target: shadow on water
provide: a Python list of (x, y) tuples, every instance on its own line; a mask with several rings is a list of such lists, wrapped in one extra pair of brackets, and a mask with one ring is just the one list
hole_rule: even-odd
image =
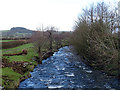
[(71, 47), (65, 46), (67, 47), (60, 48), (59, 51), (54, 53), (52, 57), (45, 59), (47, 60), (43, 60), (43, 64), (39, 64), (34, 70), (35, 71), (31, 72), (31, 77), (20, 83), (19, 88), (120, 88), (119, 83), (118, 85), (119, 81), (115, 78), (111, 78), (104, 74), (99, 71), (93, 70), (88, 66), (81, 61), (78, 55), (72, 53)]

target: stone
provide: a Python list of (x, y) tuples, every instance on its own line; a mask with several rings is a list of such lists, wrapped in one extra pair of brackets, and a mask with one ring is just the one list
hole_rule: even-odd
[(30, 63), (25, 62), (24, 64), (23, 62), (23, 67), (25, 67)]

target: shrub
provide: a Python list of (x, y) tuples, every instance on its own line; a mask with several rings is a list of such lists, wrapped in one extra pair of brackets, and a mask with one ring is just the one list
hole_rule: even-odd
[[(107, 6), (103, 3), (101, 3), (96, 6), (97, 7), (92, 7), (88, 10), (84, 10), (84, 14), (81, 15), (81, 17), (79, 17), (79, 20), (75, 28), (75, 30), (73, 34), (72, 40), (72, 44), (73, 44), (76, 50), (81, 56), (85, 58), (90, 65), (93, 66), (98, 69), (103, 70), (103, 71), (108, 73), (112, 75), (118, 75), (119, 72), (118, 71), (120, 67), (118, 64), (119, 60), (120, 60), (118, 55), (120, 52), (118, 40), (120, 40), (118, 37), (117, 33), (113, 33), (114, 29), (112, 26), (115, 24), (112, 20), (113, 18), (114, 17), (115, 18), (114, 12), (110, 11), (112, 13), (107, 12), (108, 10)], [(111, 20), (111, 22), (106, 21), (108, 20)], [(114, 16), (109, 18), (109, 15), (111, 16)], [(101, 12), (98, 11), (101, 10)], [(107, 18), (106, 16), (107, 14)]]

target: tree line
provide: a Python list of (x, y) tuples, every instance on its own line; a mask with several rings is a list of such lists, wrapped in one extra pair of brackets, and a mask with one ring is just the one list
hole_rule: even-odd
[(116, 20), (114, 19), (118, 17), (118, 11), (116, 8), (112, 8), (103, 2), (101, 3), (96, 4), (98, 5), (93, 5), (88, 9), (83, 9), (83, 13), (78, 17), (78, 21), (76, 21), (76, 23), (73, 34), (71, 40), (72, 43), (76, 50), (79, 54), (84, 60), (82, 61), (87, 61), (87, 63), (95, 68), (103, 71), (108, 73), (112, 75), (117, 75), (117, 77), (120, 73), (119, 74), (120, 64), (119, 66), (120, 60), (120, 31), (117, 31), (119, 30), (115, 28), (118, 26), (118, 22), (114, 21)]

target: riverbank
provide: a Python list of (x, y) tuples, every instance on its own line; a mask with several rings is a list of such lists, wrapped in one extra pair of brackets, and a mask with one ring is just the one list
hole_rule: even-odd
[(32, 71), (37, 64), (37, 62), (32, 60), (32, 56), (33, 57), (38, 54), (36, 52), (32, 52), (34, 51), (32, 43), (28, 43), (30, 44), (25, 44), (14, 48), (6, 49), (2, 49), (2, 53), (3, 55), (6, 54), (12, 54), (19, 53), (24, 49), (25, 49), (29, 52), (25, 55), (23, 53), (23, 55), (7, 56), (2, 56), (2, 69), (1, 67), (2, 73), (2, 86), (5, 88), (17, 88), (20, 82), (21, 81), (29, 77), (30, 75), (30, 73), (28, 72)]
[(106, 89), (115, 88), (120, 88), (119, 83), (119, 81), (117, 79), (108, 77), (107, 75), (97, 70), (95, 70), (88, 66), (84, 63), (81, 60), (79, 56), (80, 55), (75, 54), (71, 49), (71, 47), (65, 46), (67, 47), (60, 48), (59, 51), (54, 53), (53, 56), (50, 57), (43, 61), (43, 64), (40, 64), (36, 66), (33, 72), (31, 72), (31, 77), (20, 83), (20, 85), (18, 89), (25, 88), (42, 88), (46, 89), (67, 88), (96, 88), (108, 88)]
[[(30, 78), (30, 72), (34, 70), (32, 69), (36, 68), (34, 67), (39, 64), (38, 61), (39, 60), (37, 52), (35, 51), (32, 43), (28, 43), (30, 44), (25, 44), (18, 47), (13, 48), (9, 49), (3, 49), (2, 52), (3, 55), (5, 54), (9, 54), (7, 55), (11, 54), (20, 53), (23, 49), (27, 50), (27, 54), (19, 55), (12, 56), (2, 56), (2, 65), (0, 69), (2, 72), (2, 74), (0, 75), (2, 75), (0, 79), (2, 80), (2, 83), (0, 85), (2, 85), (2, 87), (7, 88), (16, 88), (18, 87), (20, 82), (28, 78), (29, 76)], [(51, 56), (50, 54), (45, 54), (47, 51), (47, 49), (42, 49), (42, 53), (43, 52), (45, 53), (41, 54), (45, 56), (41, 59), (45, 59)], [(56, 47), (55, 49), (54, 47), (53, 52), (57, 51)]]
[[(117, 69), (113, 70), (108, 70), (110, 71), (106, 70), (105, 70), (97, 66), (96, 63), (90, 63), (90, 60), (87, 60), (79, 54), (76, 50), (74, 46), (73, 45), (73, 49), (72, 49), (75, 54), (79, 55), (80, 59), (81, 57), (82, 62), (83, 62), (88, 66), (94, 69), (95, 70), (97, 70), (105, 74), (109, 77), (114, 78), (118, 78), (120, 81), (119, 70), (120, 69), (115, 70)], [(113, 66), (110, 67), (113, 68)], [(105, 67), (104, 65), (103, 67)], [(110, 63), (110, 65), (111, 65), (111, 64)], [(117, 65), (117, 64), (116, 63), (116, 65)]]

